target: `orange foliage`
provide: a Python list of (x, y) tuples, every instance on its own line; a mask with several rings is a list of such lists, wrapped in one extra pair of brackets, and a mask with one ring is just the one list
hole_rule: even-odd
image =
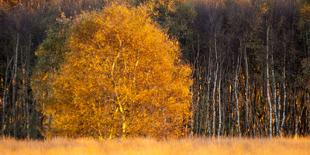
[(170, 137), (179, 137), (186, 134), (186, 127), (189, 121), (190, 113), (189, 108), (191, 100), (191, 95), (189, 89), (191, 82), (190, 77), (191, 69), (180, 61), (180, 50), (177, 42), (171, 39), (154, 24), (143, 7), (130, 8), (113, 4), (100, 13), (87, 13), (82, 15), (74, 21), (71, 34), (65, 46), (69, 49), (65, 56), (64, 62), (58, 73), (54, 73), (51, 85), (52, 89), (51, 95), (53, 100), (44, 108), (45, 115), (52, 115), (52, 134), (71, 136), (71, 137), (88, 136), (106, 138), (133, 136)]
[(302, 17), (305, 21), (305, 22), (309, 23), (310, 21), (310, 3), (306, 3), (301, 7), (300, 12), (300, 13)]

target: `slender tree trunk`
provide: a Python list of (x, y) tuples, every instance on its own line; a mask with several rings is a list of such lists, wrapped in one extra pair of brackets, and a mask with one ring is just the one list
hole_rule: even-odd
[(197, 119), (197, 134), (199, 135), (201, 134), (202, 116), (202, 112), (203, 110), (201, 108), (203, 103), (204, 97), (204, 91), (202, 87), (203, 87), (203, 80), (201, 66), (201, 62), (199, 58), (200, 58), (200, 37), (198, 33), (197, 38), (197, 50), (198, 54), (197, 59), (197, 66), (198, 70), (197, 74), (198, 80), (197, 78), (198, 86), (198, 97), (199, 97), (197, 101), (198, 107), (198, 109), (196, 110), (198, 114)]
[(18, 120), (21, 120), (22, 127), (22, 131), (25, 131), (26, 135), (26, 138), (28, 138), (27, 133), (27, 118), (26, 99), (26, 66), (25, 62), (26, 58), (25, 52), (21, 48), (20, 53), (21, 73), (20, 78), (21, 80), (20, 89), (19, 89), (21, 93), (19, 96), (20, 96), (21, 105), (20, 112), (17, 113), (20, 115), (21, 119)]
[(279, 83), (276, 85), (278, 85), (277, 98), (277, 108), (276, 106), (277, 110), (277, 121), (278, 119), (277, 123), (277, 127), (278, 131), (277, 130), (278, 137), (280, 134), (281, 126), (280, 128), (281, 122), (281, 91), (280, 91), (281, 89), (279, 85)]
[(30, 58), (31, 42), (31, 35), (29, 35), (29, 40), (28, 38), (29, 43), (28, 48), (26, 51), (25, 60), (26, 58), (25, 63), (25, 70), (26, 74), (25, 77), (24, 81), (25, 79), (25, 83), (26, 89), (25, 88), (26, 111), (26, 123), (27, 137), (29, 140), (30, 136), (30, 115), (29, 111), (30, 111), (29, 99), (28, 88), (30, 87), (29, 83), (29, 79), (30, 63)]
[(219, 116), (218, 131), (218, 138), (221, 134), (222, 122), (222, 117), (221, 113), (222, 115), (221, 100), (221, 70), (220, 73), (218, 85), (218, 110)]
[(221, 116), (222, 123), (221, 127), (222, 125), (221, 129), (222, 127), (221, 133), (222, 131), (221, 135), (223, 136), (227, 136), (227, 132), (226, 128), (227, 122), (227, 118), (226, 116), (227, 112), (228, 100), (228, 96), (227, 89), (225, 89), (225, 83), (222, 84), (222, 80), (225, 81), (225, 73), (224, 76), (222, 72), (221, 77), (221, 85), (223, 85), (222, 88), (223, 90), (221, 91), (223, 95), (221, 95), (222, 100), (221, 101), (221, 110), (222, 108), (221, 113), (222, 113)]
[(211, 135), (210, 134), (210, 120), (209, 113), (210, 107), (209, 103), (210, 97), (210, 92), (211, 86), (210, 88), (211, 82), (211, 47), (209, 50), (210, 55), (209, 53), (208, 64), (208, 73), (207, 86), (208, 84), (207, 88), (206, 109), (206, 128), (207, 134)]
[(234, 82), (234, 92), (236, 105), (237, 117), (237, 132), (239, 136), (240, 137), (241, 137), (241, 133), (240, 120), (239, 102), (238, 93), (239, 95), (238, 88), (238, 82), (239, 70), (240, 62), (240, 58), (238, 55), (238, 58), (236, 66), (236, 72)]
[(127, 130), (127, 126), (125, 113), (122, 103), (119, 103), (120, 113), (121, 111), (122, 123), (122, 138), (126, 138)]
[(298, 119), (299, 121), (298, 116), (299, 118), (298, 113), (298, 105), (300, 104), (299, 101), (299, 96), (297, 92), (297, 96), (296, 94), (295, 99), (294, 112), (295, 116), (294, 114), (295, 117), (294, 122), (294, 136), (297, 137), (298, 135), (298, 126), (299, 122)]
[[(115, 68), (117, 65), (118, 60), (122, 52), (123, 51), (118, 51), (118, 52), (115, 58), (114, 57), (114, 61), (111, 68), (111, 74), (114, 90), (116, 102), (117, 105), (121, 114), (121, 118), (122, 122), (121, 121), (122, 127), (121, 131), (122, 135), (122, 138), (126, 138), (127, 128), (126, 118), (124, 106), (123, 103), (126, 101), (121, 100), (117, 90), (116, 88), (117, 84), (116, 85), (117, 80), (115, 78), (115, 72), (114, 74)], [(119, 47), (122, 47), (121, 41)]]
[(266, 40), (266, 44), (267, 42), (266, 47), (266, 89), (267, 97), (267, 101), (269, 105), (269, 136), (272, 137), (272, 105), (270, 97), (270, 85), (269, 80), (270, 82), (269, 71), (269, 37), (270, 27), (268, 27), (267, 29)]
[(216, 110), (215, 106), (216, 98), (215, 99), (216, 92), (217, 80), (218, 68), (219, 70), (218, 61), (217, 46), (216, 34), (215, 37), (215, 41), (214, 45), (215, 47), (216, 63), (216, 70), (214, 74), (214, 78), (213, 91), (212, 97), (213, 101), (212, 108), (213, 106), (212, 110), (213, 108), (213, 120), (212, 131), (212, 135), (215, 136), (216, 134)]
[(17, 121), (16, 110), (17, 94), (17, 72), (18, 56), (19, 42), (20, 38), (19, 37), (19, 33), (17, 33), (16, 43), (15, 52), (14, 64), (14, 68), (13, 71), (14, 69), (12, 84), (13, 84), (12, 87), (13, 85), (12, 96), (13, 112), (14, 123), (13, 121), (13, 134), (15, 138), (17, 133), (16, 126)]
[(256, 100), (257, 94), (255, 81), (253, 79), (252, 84), (252, 91), (253, 97), (252, 95), (253, 100), (252, 100), (253, 102), (251, 110), (251, 122), (252, 136), (255, 137), (256, 137), (256, 102), (257, 98)]
[(234, 97), (234, 92), (232, 91), (232, 87), (233, 87), (231, 83), (229, 83), (229, 90), (230, 102), (229, 111), (228, 126), (229, 131), (230, 129), (229, 133), (233, 135), (234, 134), (233, 130), (234, 132), (234, 126), (233, 122), (234, 118), (234, 109), (233, 111), (234, 107), (233, 99)]
[[(248, 64), (247, 51), (245, 46), (244, 50), (244, 54), (245, 70), (246, 77), (245, 82), (245, 100), (246, 112), (245, 116), (246, 115), (245, 119), (246, 127), (247, 132), (249, 129), (249, 95), (250, 97), (249, 92), (249, 71)], [(241, 47), (242, 49), (242, 46)]]
[(286, 55), (284, 55), (284, 61), (282, 77), (283, 79), (282, 78), (283, 82), (282, 80), (283, 94), (283, 99), (282, 114), (281, 129), (281, 136), (285, 135), (284, 134), (284, 130), (286, 117), (286, 107), (287, 99), (286, 84), (286, 66), (285, 68)]
[(277, 104), (278, 106), (277, 101), (277, 96), (276, 91), (277, 91), (276, 87), (275, 74), (275, 66), (274, 62), (273, 53), (271, 55), (271, 59), (272, 67), (271, 65), (272, 71), (271, 69), (272, 75), (272, 90), (273, 98), (274, 108), (275, 124), (275, 133), (277, 136), (278, 132), (278, 117)]

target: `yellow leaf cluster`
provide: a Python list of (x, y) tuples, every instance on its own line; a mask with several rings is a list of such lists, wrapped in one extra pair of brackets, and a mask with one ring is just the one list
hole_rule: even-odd
[(301, 7), (300, 12), (300, 13), (302, 17), (305, 21), (305, 22), (309, 23), (310, 21), (310, 3), (306, 3)]
[(77, 18), (72, 25), (72, 32), (65, 46), (70, 50), (66, 54), (60, 69), (54, 76), (51, 86), (54, 103), (47, 108), (44, 114), (52, 116), (52, 126), (54, 134), (74, 137), (87, 136), (106, 138), (134, 136), (167, 137), (179, 137), (186, 134), (186, 127), (189, 121), (190, 113), (189, 107), (191, 102), (191, 96), (189, 88), (191, 84), (191, 69), (180, 61), (180, 51), (178, 43), (167, 36), (151, 19), (143, 7), (133, 8), (113, 4), (100, 12), (86, 13)]

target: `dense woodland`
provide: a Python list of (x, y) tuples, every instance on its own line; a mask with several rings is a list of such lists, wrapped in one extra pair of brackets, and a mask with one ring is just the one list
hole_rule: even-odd
[[(303, 136), (310, 135), (310, 2), (306, 0), (125, 0), (0, 0), (0, 130), (2, 135), (20, 138), (41, 138), (60, 135), (75, 137), (85, 136), (108, 138), (131, 136), (172, 137), (195, 136), (239, 136), (252, 137)], [(128, 53), (119, 57), (117, 51), (140, 51), (153, 54), (144, 55)], [(103, 68), (92, 68), (91, 66), (110, 66), (114, 72), (108, 72)], [(94, 55), (93, 51), (112, 51), (112, 53)], [(110, 63), (103, 64), (99, 60), (112, 57)], [(101, 77), (98, 72), (107, 74), (108, 79)], [(149, 71), (155, 73), (150, 77), (144, 75)], [(141, 66), (138, 73), (136, 66)], [(158, 91), (151, 91), (155, 86)]]

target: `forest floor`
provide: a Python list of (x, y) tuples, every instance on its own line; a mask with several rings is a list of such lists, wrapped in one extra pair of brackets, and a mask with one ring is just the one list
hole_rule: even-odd
[(280, 138), (266, 139), (242, 139), (234, 138), (208, 139), (198, 138), (190, 139), (168, 140), (159, 141), (152, 139), (147, 139), (139, 138), (123, 140), (104, 140), (100, 141), (91, 139), (71, 139), (58, 138), (54, 139), (41, 141), (32, 141), (22, 140), (22, 141), (11, 139), (0, 139), (0, 155), (102, 155), (108, 154), (123, 155), (123, 154), (130, 155), (151, 155), (155, 154), (166, 155), (200, 154), (207, 155), (207, 154), (214, 155), (271, 155), (271, 154), (278, 155), (310, 155), (310, 138), (306, 138), (284, 139)]

